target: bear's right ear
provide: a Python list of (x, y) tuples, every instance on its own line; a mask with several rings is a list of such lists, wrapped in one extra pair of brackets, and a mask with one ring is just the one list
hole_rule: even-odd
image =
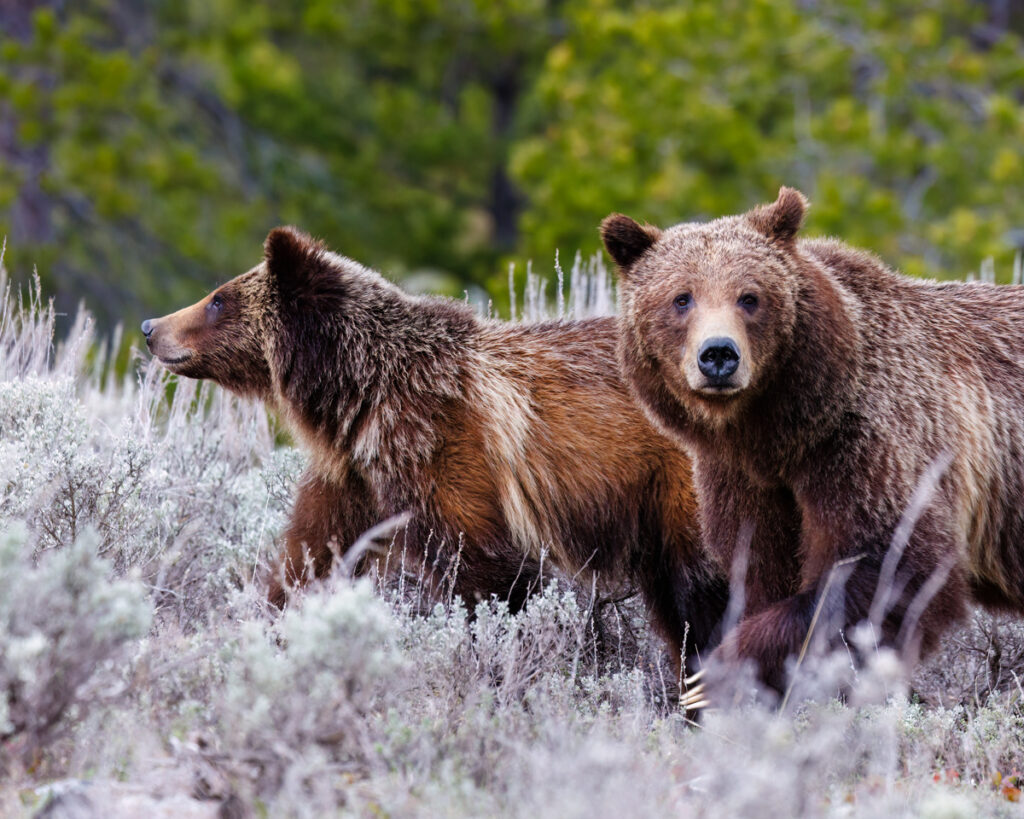
[(803, 224), (808, 202), (805, 196), (798, 190), (783, 186), (780, 190), (776, 201), (769, 205), (762, 205), (749, 212), (747, 217), (753, 226), (771, 240), (783, 243), (791, 242)]
[(651, 225), (641, 225), (626, 215), (615, 213), (605, 218), (601, 225), (601, 235), (605, 248), (623, 273), (661, 237), (660, 229)]
[(273, 229), (268, 235), (264, 244), (265, 259), (268, 270), (283, 291), (296, 291), (312, 281), (320, 266), (318, 261), (322, 246), (307, 234), (293, 227), (286, 226)]

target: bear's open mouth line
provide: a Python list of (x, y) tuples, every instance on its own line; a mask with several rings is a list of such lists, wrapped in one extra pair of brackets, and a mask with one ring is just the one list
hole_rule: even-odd
[(160, 362), (166, 365), (175, 365), (183, 363), (191, 358), (193, 354), (191, 353), (186, 353), (173, 358), (166, 358), (158, 355)]
[(727, 397), (740, 392), (743, 388), (730, 384), (706, 384), (698, 389), (698, 392), (706, 396), (723, 397)]

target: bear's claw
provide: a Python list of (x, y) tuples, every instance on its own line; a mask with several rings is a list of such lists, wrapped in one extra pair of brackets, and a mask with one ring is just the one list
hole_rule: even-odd
[(698, 682), (704, 677), (706, 670), (702, 668), (689, 677), (683, 680), (684, 687), (688, 688)]
[(707, 707), (710, 703), (706, 696), (706, 685), (702, 683), (685, 691), (681, 697), (679, 704), (684, 710), (691, 711)]

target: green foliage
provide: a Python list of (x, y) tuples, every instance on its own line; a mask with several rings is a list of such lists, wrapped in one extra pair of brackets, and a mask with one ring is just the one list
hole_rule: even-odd
[(596, 251), (598, 220), (614, 209), (663, 224), (741, 210), (772, 197), (780, 183), (799, 185), (814, 201), (809, 228), (873, 248), (911, 273), (960, 277), (994, 255), (998, 271), (1009, 270), (1013, 248), (1007, 232), (1024, 228), (1024, 200), (1008, 194), (1024, 181), (1021, 41), (981, 0), (743, 0), (625, 3), (618, 0), (469, 0), (328, 2), (81, 0), (8, 5), (0, 9), (0, 234), (9, 236), (8, 266), (21, 271), (37, 266), (62, 311), (84, 297), (106, 324), (169, 311), (258, 260), (260, 240), (273, 224), (292, 222), (322, 237), (338, 250), (399, 277), (433, 270), (427, 285), (457, 293), (473, 283), (503, 290), (508, 262)]
[(992, 255), (1001, 270), (1010, 271), (1013, 251), (1006, 232), (1024, 226), (1024, 201), (1007, 193), (1024, 180), (1024, 164), (1019, 149), (1024, 133), (1024, 114), (1019, 93), (1024, 74), (1020, 39), (1007, 34), (981, 50), (969, 37), (985, 19), (982, 5), (960, 0), (910, 1), (842, 0), (802, 3), (795, 0), (728, 0), (721, 3), (590, 0), (568, 5), (569, 35), (550, 51), (530, 101), (539, 127), (515, 149), (512, 167), (532, 201), (522, 223), (529, 251), (541, 257), (551, 247), (592, 249), (596, 244), (593, 225), (612, 208), (661, 224), (733, 213), (772, 198), (781, 183), (799, 186), (813, 199), (809, 231), (832, 234), (871, 248), (913, 274), (961, 277)]
[(146, 309), (166, 311), (258, 261), (260, 243), (270, 227), (283, 222), (297, 223), (347, 254), (401, 275), (417, 268), (440, 268), (453, 291), (494, 271), (501, 247), (494, 222), (500, 216), (514, 235), (515, 212), (491, 216), (491, 187), (507, 163), (508, 123), (496, 121), (499, 110), (512, 114), (524, 71), (538, 65), (550, 38), (545, 2), (522, 0), (497, 6), (484, 0), (428, 4), (406, 0), (337, 4), (314, 0), (284, 5), (236, 1), (137, 3), (95, 0), (35, 11), (21, 36), (0, 35), (0, 121), (9, 110), (17, 131), (6, 140), (0, 127), (0, 181), (0, 233), (12, 236), (7, 262), (14, 270), (39, 266), (45, 285), (65, 300), (83, 294), (106, 321)]

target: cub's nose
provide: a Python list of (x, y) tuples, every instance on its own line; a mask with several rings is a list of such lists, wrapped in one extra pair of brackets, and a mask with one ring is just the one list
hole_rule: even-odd
[(698, 354), (698, 367), (701, 373), (713, 382), (721, 382), (730, 377), (738, 369), (740, 358), (738, 347), (732, 339), (726, 337), (710, 338), (702, 344)]
[(147, 340), (155, 328), (153, 320), (147, 319), (142, 322), (141, 327), (143, 334), (146, 336)]

